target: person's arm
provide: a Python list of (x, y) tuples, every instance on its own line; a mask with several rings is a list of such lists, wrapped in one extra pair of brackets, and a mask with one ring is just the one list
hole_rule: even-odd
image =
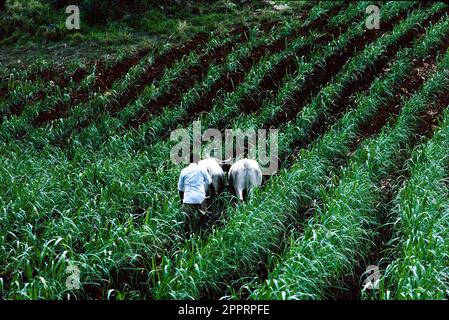
[(181, 174), (179, 178), (178, 184), (178, 188), (181, 204), (183, 203), (184, 193), (184, 177), (181, 172)]

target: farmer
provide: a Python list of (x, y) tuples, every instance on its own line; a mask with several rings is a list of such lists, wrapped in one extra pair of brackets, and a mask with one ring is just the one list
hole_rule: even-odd
[(182, 170), (178, 182), (178, 188), (182, 204), (182, 211), (184, 212), (187, 225), (188, 231), (197, 231), (207, 219), (206, 200), (206, 190), (212, 182), (211, 177), (205, 168), (200, 166), (195, 161)]

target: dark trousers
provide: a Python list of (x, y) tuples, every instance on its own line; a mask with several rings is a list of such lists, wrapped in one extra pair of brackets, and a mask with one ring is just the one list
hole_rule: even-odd
[(200, 231), (201, 227), (204, 226), (208, 219), (207, 214), (207, 208), (206, 201), (202, 201), (204, 202), (200, 204), (189, 204), (183, 203), (182, 207), (182, 211), (184, 215), (184, 220), (186, 232), (191, 233)]

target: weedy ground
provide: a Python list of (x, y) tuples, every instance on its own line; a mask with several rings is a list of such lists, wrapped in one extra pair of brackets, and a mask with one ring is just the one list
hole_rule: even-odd
[(80, 30), (68, 30), (65, 26), (65, 21), (68, 16), (63, 5), (53, 6), (51, 1), (40, 1), (8, 0), (4, 8), (0, 10), (0, 80), (4, 80), (10, 70), (14, 68), (26, 69), (35, 68), (33, 65), (52, 68), (69, 64), (80, 65), (102, 58), (107, 59), (114, 59), (123, 52), (128, 52), (144, 47), (155, 47), (167, 41), (180, 44), (199, 32), (213, 32), (222, 34), (231, 30), (237, 26), (249, 25), (265, 21), (275, 21), (286, 17), (306, 13), (301, 9), (302, 1), (290, 1), (288, 9), (277, 10), (275, 1), (271, 3), (262, 1), (169, 1), (165, 3), (150, 0), (145, 7), (126, 5), (126, 1), (120, 5), (99, 6), (99, 13), (95, 14), (95, 7), (85, 14), (84, 7), (80, 7), (81, 21)]

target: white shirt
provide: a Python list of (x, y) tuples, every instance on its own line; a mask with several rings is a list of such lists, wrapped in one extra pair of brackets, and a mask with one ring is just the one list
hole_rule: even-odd
[(188, 167), (184, 168), (181, 172), (178, 183), (178, 191), (184, 192), (184, 196), (183, 203), (190, 204), (201, 204), (205, 200), (206, 194), (206, 188), (212, 181), (211, 177), (207, 171), (207, 170), (199, 166), (195, 163), (191, 163)]

